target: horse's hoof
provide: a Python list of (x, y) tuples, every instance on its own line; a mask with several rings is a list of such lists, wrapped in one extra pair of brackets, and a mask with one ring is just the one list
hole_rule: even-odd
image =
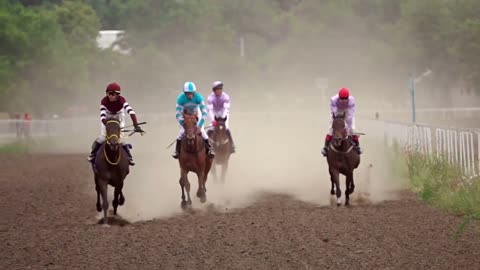
[(341, 203), (337, 203), (337, 207), (340, 207), (341, 205)]
[(125, 198), (124, 197), (120, 197), (119, 200), (119, 202), (118, 202), (120, 206), (124, 205), (125, 201)]
[(117, 208), (115, 207), (113, 211), (113, 213), (116, 217), (117, 213)]
[(330, 193), (332, 194), (330, 195), (335, 195), (335, 191), (333, 190), (332, 189)]
[(104, 228), (108, 228), (111, 226), (107, 223), (104, 223), (100, 226)]
[(102, 208), (99, 202), (98, 204), (97, 202), (96, 207), (97, 212), (101, 212)]
[(188, 208), (188, 204), (187, 201), (182, 201), (181, 204), (181, 208), (184, 210)]
[(103, 217), (101, 221), (102, 226), (105, 227), (109, 227), (108, 221), (108, 217)]
[(207, 195), (200, 197), (200, 201), (201, 203), (205, 203), (207, 199), (206, 196)]

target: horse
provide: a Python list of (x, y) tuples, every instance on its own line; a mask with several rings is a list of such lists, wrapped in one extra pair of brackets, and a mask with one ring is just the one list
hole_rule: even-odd
[[(94, 164), (92, 165), (94, 173), (95, 187), (97, 194), (97, 201), (96, 206), (98, 213), (103, 209), (104, 214), (102, 223), (108, 226), (108, 221), (107, 212), (109, 207), (108, 198), (108, 185), (114, 187), (114, 198), (112, 202), (115, 216), (117, 213), (117, 207), (123, 205), (125, 201), (122, 191), (125, 178), (129, 173), (129, 164), (126, 150), (121, 146), (120, 135), (122, 131), (119, 121), (114, 118), (108, 118), (106, 122), (106, 139), (100, 147), (97, 153)], [(100, 194), (102, 198), (102, 205), (100, 205)]]
[(346, 189), (345, 194), (346, 198), (345, 205), (349, 206), (349, 195), (353, 193), (355, 189), (353, 172), (360, 165), (360, 156), (354, 149), (354, 144), (351, 138), (347, 133), (345, 119), (345, 114), (335, 116), (332, 123), (333, 135), (332, 141), (330, 144), (330, 148), (327, 154), (327, 159), (331, 182), (331, 196), (336, 194), (337, 200), (337, 206), (341, 206), (341, 192), (339, 180), (339, 175), (342, 174), (346, 176)]
[[(202, 203), (206, 202), (207, 197), (205, 183), (206, 185), (207, 177), (212, 165), (212, 158), (209, 158), (207, 154), (207, 149), (203, 140), (200, 129), (197, 125), (198, 120), (196, 114), (186, 112), (182, 113), (184, 121), (183, 128), (184, 126), (185, 133), (181, 140), (181, 146), (178, 159), (179, 163), (181, 176), (179, 182), (181, 187), (182, 195), (181, 207), (185, 209), (193, 204), (190, 197), (190, 184), (187, 176), (189, 172), (195, 172), (198, 178), (198, 189), (196, 194)], [(185, 197), (185, 190), (187, 194), (187, 201)]]
[(209, 130), (209, 138), (215, 151), (216, 155), (213, 161), (213, 166), (211, 170), (213, 176), (218, 180), (216, 172), (216, 166), (219, 165), (222, 167), (221, 176), (221, 182), (225, 184), (225, 180), (226, 174), (228, 169), (229, 161), (232, 151), (232, 145), (227, 134), (226, 122), (227, 118), (214, 117), (217, 123), (213, 130)]

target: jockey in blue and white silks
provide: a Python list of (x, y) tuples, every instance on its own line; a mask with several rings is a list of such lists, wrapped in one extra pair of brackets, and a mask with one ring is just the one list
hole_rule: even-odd
[(179, 95), (177, 99), (176, 110), (176, 118), (180, 126), (180, 131), (177, 137), (176, 146), (176, 150), (173, 156), (176, 160), (180, 152), (181, 142), (185, 132), (183, 125), (184, 121), (182, 113), (186, 111), (191, 111), (196, 112), (199, 120), (197, 124), (201, 131), (201, 135), (207, 147), (209, 157), (214, 157), (215, 155), (214, 151), (208, 140), (208, 136), (204, 128), (204, 125), (207, 114), (204, 99), (201, 94), (196, 91), (196, 85), (192, 82), (186, 82), (183, 87), (183, 92)]

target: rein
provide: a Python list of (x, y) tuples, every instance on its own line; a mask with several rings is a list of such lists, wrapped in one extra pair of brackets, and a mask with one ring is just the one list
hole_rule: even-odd
[[(353, 143), (346, 151), (341, 151), (337, 149), (332, 145), (334, 144), (330, 144), (330, 149), (331, 149), (335, 152), (337, 153), (346, 154), (350, 152), (351, 152), (354, 147)], [(346, 137), (342, 138), (341, 137), (341, 141), (349, 140), (348, 135)]]
[(115, 162), (110, 161), (106, 152), (106, 148), (105, 146), (103, 150), (104, 156), (105, 158), (110, 165), (118, 165), (119, 161), (120, 163), (121, 155), (121, 149), (119, 149), (119, 152), (117, 161)]
[[(110, 165), (118, 165), (121, 159), (121, 149), (119, 149), (118, 154), (119, 152), (118, 157), (116, 162), (112, 162), (108, 157), (107, 153), (106, 152), (106, 147), (104, 147), (103, 152), (105, 158)], [(111, 139), (116, 137), (119, 143), (120, 143), (120, 138), (118, 135), (114, 134), (113, 134), (109, 136), (106, 136), (106, 143), (109, 144)], [(115, 120), (110, 120), (106, 122), (109, 123), (115, 123), (119, 125), (120, 124), (119, 121)]]

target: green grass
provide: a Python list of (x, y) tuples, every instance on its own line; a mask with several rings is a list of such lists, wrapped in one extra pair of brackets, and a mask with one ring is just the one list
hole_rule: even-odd
[(398, 156), (406, 165), (406, 170), (408, 175), (410, 187), (419, 197), (422, 200), (431, 205), (445, 209), (454, 214), (464, 216), (464, 222), (460, 225), (456, 235), (458, 237), (464, 230), (469, 223), (474, 220), (480, 220), (480, 177), (466, 177), (460, 168), (449, 163), (445, 157), (429, 156), (413, 151), (403, 151), (404, 154)]
[(27, 153), (31, 152), (32, 149), (34, 144), (33, 141), (25, 140), (18, 140), (16, 141), (11, 143), (3, 144), (5, 145), (0, 145), (0, 153), (5, 154), (20, 154)]
[(20, 154), (35, 153), (48, 152), (49, 147), (55, 144), (56, 138), (33, 138), (31, 139), (18, 139), (10, 143), (0, 144), (0, 154)]

